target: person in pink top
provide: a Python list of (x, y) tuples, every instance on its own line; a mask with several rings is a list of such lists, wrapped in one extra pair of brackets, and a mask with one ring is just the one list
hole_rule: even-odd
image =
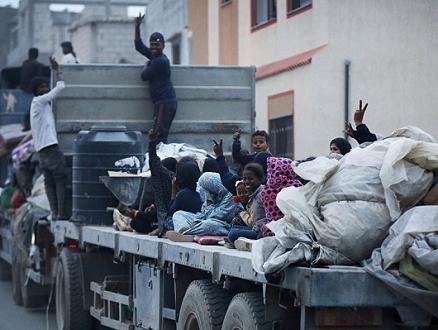
[(299, 180), (292, 167), (292, 160), (288, 158), (274, 157), (269, 157), (267, 160), (267, 182), (260, 192), (262, 201), (265, 208), (266, 218), (265, 222), (261, 225), (261, 232), (263, 237), (270, 236), (275, 236), (266, 225), (272, 221), (278, 220), (284, 217), (284, 215), (278, 207), (276, 202), (276, 198), (279, 192), (284, 188), (292, 186), (299, 187), (303, 185)]

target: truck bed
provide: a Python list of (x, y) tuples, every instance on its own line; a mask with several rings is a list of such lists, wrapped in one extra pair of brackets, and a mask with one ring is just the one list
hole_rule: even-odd
[(115, 230), (111, 227), (95, 226), (77, 226), (68, 221), (55, 221), (52, 225), (52, 229), (55, 235), (55, 240), (67, 237), (78, 241), (82, 245), (91, 244), (113, 250), (116, 257), (126, 253), (155, 259), (159, 267), (165, 267), (165, 263), (172, 263), (202, 270), (211, 273), (213, 282), (219, 282), (224, 276), (228, 276), (258, 283), (276, 286), (294, 292), (297, 304), (309, 307), (393, 307), (399, 305), (410, 305), (406, 300), (401, 301), (391, 292), (383, 282), (366, 272), (362, 267), (352, 266), (330, 266), (322, 268), (295, 267), (288, 267), (282, 273), (279, 283), (270, 283), (269, 278), (255, 272), (252, 267), (251, 258), (251, 252), (240, 251), (223, 247), (219, 245), (201, 245), (194, 242), (173, 242), (167, 239), (147, 235)]

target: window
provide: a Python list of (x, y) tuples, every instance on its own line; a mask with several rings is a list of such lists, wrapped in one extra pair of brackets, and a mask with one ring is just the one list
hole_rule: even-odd
[(181, 64), (181, 35), (182, 34), (178, 33), (168, 39), (171, 44), (172, 60), (172, 64)]
[(176, 43), (172, 43), (172, 54), (173, 64), (181, 64), (181, 46), (180, 42)]
[(289, 0), (288, 3), (288, 13), (296, 11), (301, 9), (307, 6), (312, 4), (312, 0)]
[(271, 153), (279, 157), (284, 157), (294, 159), (293, 140), (293, 115), (288, 115), (288, 116), (276, 118), (269, 121), (270, 149)]
[(277, 94), (268, 96), (268, 113), (269, 123), (270, 145), (270, 149), (271, 153), (279, 157), (286, 157), (294, 160), (294, 125), (293, 121), (294, 107), (294, 90), (290, 90)]
[(253, 27), (261, 25), (276, 19), (276, 0), (252, 0), (252, 25)]

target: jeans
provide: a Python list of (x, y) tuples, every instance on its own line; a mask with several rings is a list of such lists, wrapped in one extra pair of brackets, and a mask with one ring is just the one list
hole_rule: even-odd
[(44, 148), (38, 151), (40, 167), (43, 174), (46, 193), (49, 203), (53, 218), (54, 217), (67, 219), (66, 200), (67, 171), (64, 156), (58, 145), (56, 144)]
[(233, 243), (240, 237), (243, 237), (251, 239), (257, 239), (258, 235), (258, 232), (257, 232), (250, 227), (246, 226), (243, 226), (238, 225), (231, 227), (231, 228), (228, 234), (228, 238), (232, 244)]

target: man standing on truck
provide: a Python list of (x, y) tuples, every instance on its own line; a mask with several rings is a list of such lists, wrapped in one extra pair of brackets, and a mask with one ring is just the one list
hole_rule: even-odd
[(32, 94), (32, 79), (37, 76), (43, 76), (43, 70), (44, 64), (37, 61), (38, 56), (40, 51), (36, 48), (30, 48), (28, 51), (28, 60), (23, 61), (21, 69), (20, 78), (20, 89), (27, 93)]
[(61, 46), (63, 54), (64, 54), (60, 62), (62, 64), (78, 64), (81, 62), (80, 61), (73, 49), (72, 43), (68, 41), (66, 41), (61, 43)]
[(65, 84), (63, 80), (63, 74), (58, 64), (54, 58), (50, 57), (50, 61), (52, 70), (56, 70), (56, 86), (50, 91), (48, 80), (44, 77), (35, 77), (32, 82), (34, 97), (31, 104), (30, 114), (31, 130), (35, 148), (38, 153), (40, 167), (44, 176), (44, 180), (46, 193), (52, 214), (52, 219), (64, 220), (68, 219), (65, 205), (66, 203), (66, 194), (67, 174), (64, 156), (58, 145), (57, 135), (54, 116), (52, 110), (52, 102), (61, 91), (65, 88)]
[(146, 64), (141, 74), (141, 79), (149, 82), (150, 95), (153, 102), (153, 130), (158, 132), (157, 141), (167, 143), (168, 134), (173, 120), (177, 110), (177, 99), (171, 77), (170, 61), (163, 52), (165, 42), (162, 34), (158, 32), (151, 33), (149, 40), (149, 47), (146, 46), (141, 39), (140, 28), (144, 15), (139, 14), (135, 19), (135, 49), (150, 60)]

